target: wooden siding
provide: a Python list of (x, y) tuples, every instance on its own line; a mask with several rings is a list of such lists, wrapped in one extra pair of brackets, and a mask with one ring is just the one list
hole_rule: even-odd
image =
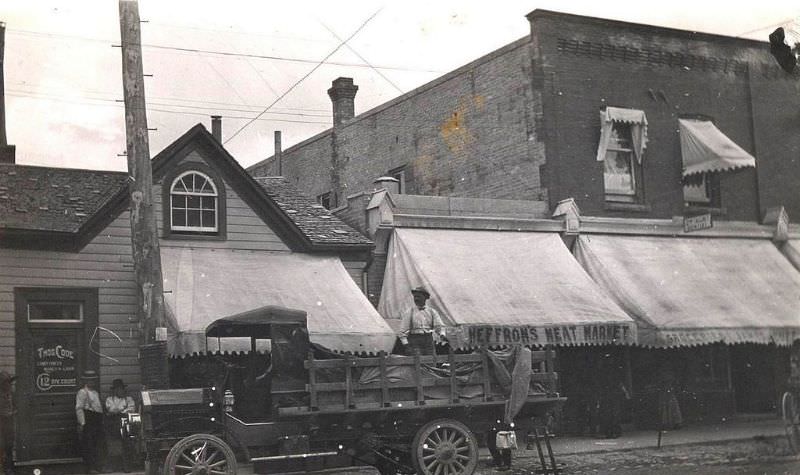
[(362, 277), (365, 265), (365, 261), (351, 261), (341, 260), (344, 266), (350, 276), (355, 282), (360, 289), (364, 292)]
[[(230, 183), (224, 182), (227, 222), (227, 237), (226, 241), (218, 240), (187, 240), (164, 237), (162, 213), (163, 208), (162, 197), (162, 182), (154, 183), (153, 196), (161, 241), (161, 245), (165, 247), (184, 247), (276, 251), (289, 251), (288, 247), (274, 232), (233, 189)], [(192, 152), (185, 158), (184, 162), (206, 163), (201, 155), (196, 152)]]
[(129, 214), (126, 210), (80, 252), (74, 253), (31, 250), (0, 249), (0, 357), (0, 369), (15, 373), (15, 340), (14, 287), (82, 287), (98, 289), (99, 325), (114, 332), (121, 338), (121, 342), (105, 331), (100, 332), (100, 352), (116, 360), (100, 357), (101, 391), (106, 392), (113, 378), (121, 377), (135, 389), (140, 383), (138, 356), (140, 337), (137, 324), (134, 320), (136, 312), (136, 292), (131, 254)]

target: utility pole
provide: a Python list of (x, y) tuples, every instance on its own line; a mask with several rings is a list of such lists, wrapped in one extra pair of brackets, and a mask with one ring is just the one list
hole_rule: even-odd
[(137, 0), (119, 0), (119, 6), (126, 133), (127, 162), (129, 171), (130, 217), (135, 280), (137, 287), (137, 315), (142, 335), (140, 358), (143, 383), (152, 388), (164, 386), (167, 373), (166, 334), (164, 319), (163, 285), (158, 234), (152, 197), (152, 171), (150, 159), (141, 46), (140, 23)]

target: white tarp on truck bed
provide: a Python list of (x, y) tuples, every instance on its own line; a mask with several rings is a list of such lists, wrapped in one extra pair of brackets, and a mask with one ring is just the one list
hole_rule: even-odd
[[(369, 302), (337, 257), (283, 252), (259, 252), (161, 247), (161, 254), (168, 325), (170, 330), (168, 346), (171, 355), (180, 356), (193, 353), (218, 350), (215, 339), (209, 339), (206, 347), (205, 329), (213, 320), (268, 305), (276, 305), (306, 311), (311, 341), (336, 351), (357, 353), (366, 352), (391, 351), (397, 336)], [(249, 340), (232, 347), (223, 345), (223, 351), (248, 351), (250, 347)]]
[(541, 345), (546, 344), (574, 345), (616, 343), (636, 343), (636, 328), (634, 322), (596, 285), (573, 257), (557, 233), (422, 229), (395, 229), (391, 240), (379, 310), (386, 319), (398, 319), (402, 311), (414, 303), (409, 290), (422, 284), (431, 294), (432, 306), (441, 313), (448, 327), (448, 338), (458, 347), (517, 344)]

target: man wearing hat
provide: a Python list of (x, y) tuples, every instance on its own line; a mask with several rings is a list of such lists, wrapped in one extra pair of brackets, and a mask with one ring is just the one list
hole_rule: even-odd
[(130, 471), (132, 467), (132, 457), (134, 450), (131, 439), (123, 436), (120, 430), (121, 424), (121, 419), (128, 413), (135, 412), (136, 408), (135, 403), (132, 397), (127, 395), (126, 386), (122, 379), (117, 378), (113, 380), (111, 388), (112, 394), (107, 397), (105, 401), (106, 417), (106, 434), (109, 447), (109, 458), (113, 458), (114, 465), (117, 465), (116, 469), (120, 469), (126, 473)]
[(13, 382), (15, 378), (5, 371), (0, 371), (0, 445), (2, 450), (0, 453), (0, 466), (2, 467), (4, 474), (9, 475), (14, 473), (13, 451), (15, 436), (14, 417), (15, 411), (13, 403)]
[(430, 298), (430, 294), (425, 288), (420, 286), (410, 291), (414, 301), (414, 305), (407, 309), (402, 315), (401, 323), (399, 331), (399, 338), (407, 353), (411, 353), (415, 350), (419, 350), (420, 354), (430, 355), (435, 353), (435, 342), (433, 338), (437, 337), (441, 340), (445, 340), (445, 328), (440, 315), (436, 310), (426, 305), (426, 301)]
[(77, 427), (82, 446), (83, 456), (88, 474), (100, 473), (102, 461), (101, 456), (105, 448), (105, 441), (103, 423), (103, 408), (97, 388), (98, 387), (99, 377), (94, 370), (85, 370), (82, 375), (83, 386), (79, 390), (76, 396), (76, 414), (78, 423)]

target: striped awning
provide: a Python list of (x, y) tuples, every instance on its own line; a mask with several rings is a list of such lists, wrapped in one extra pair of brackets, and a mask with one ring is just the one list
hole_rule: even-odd
[(681, 150), (683, 161), (683, 175), (684, 179), (692, 175), (733, 170), (738, 168), (755, 167), (755, 158), (723, 133), (710, 121), (683, 119), (679, 119)]

